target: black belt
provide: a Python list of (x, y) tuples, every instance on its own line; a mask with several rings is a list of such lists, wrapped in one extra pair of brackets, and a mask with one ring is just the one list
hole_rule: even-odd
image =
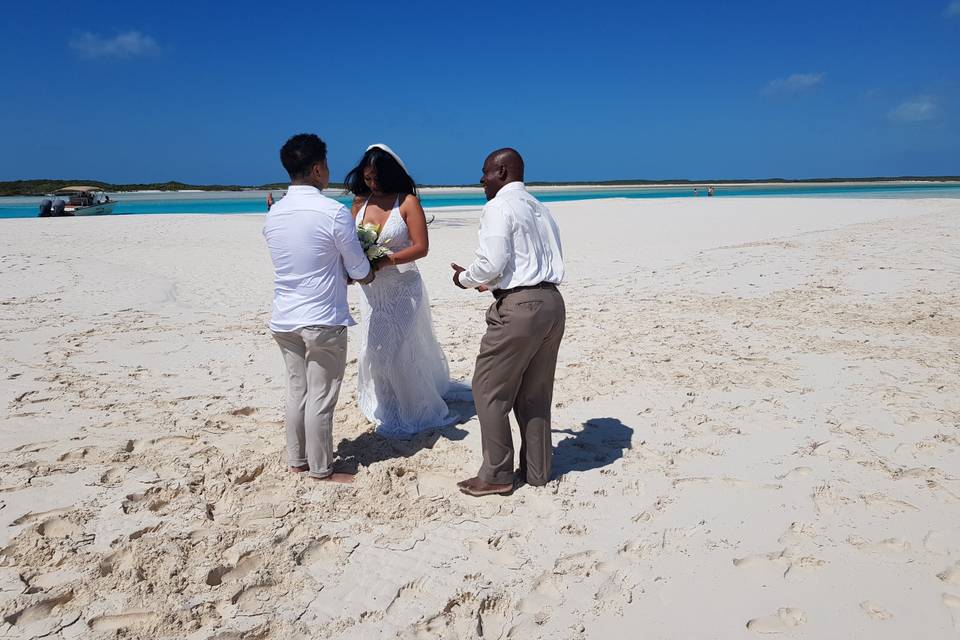
[(492, 291), (495, 298), (499, 300), (506, 296), (520, 291), (536, 289), (557, 290), (556, 284), (549, 282), (542, 282), (534, 285), (520, 286), (508, 289), (496, 289)]

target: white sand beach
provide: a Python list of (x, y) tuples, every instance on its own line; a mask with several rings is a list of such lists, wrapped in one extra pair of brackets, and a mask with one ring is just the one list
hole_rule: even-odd
[[(690, 198), (553, 203), (565, 244), (567, 331), (557, 371), (554, 478), (547, 486), (479, 500), (459, 494), (454, 483), (475, 473), (480, 457), (479, 426), (468, 403), (455, 405), (464, 423), (411, 441), (387, 441), (374, 434), (356, 407), (356, 330), (334, 432), (341, 457), (359, 470), (353, 486), (318, 483), (287, 471), (282, 455), (283, 364), (267, 328), (273, 273), (260, 231), (263, 216), (134, 216), (0, 220), (0, 638), (305, 639), (309, 638), (744, 639), (774, 634), (788, 638), (960, 638), (960, 200)], [(432, 297), (435, 326), (455, 379), (469, 380), (490, 296), (453, 288), (448, 264), (472, 259), (479, 209), (436, 210), (429, 257), (419, 263)]]

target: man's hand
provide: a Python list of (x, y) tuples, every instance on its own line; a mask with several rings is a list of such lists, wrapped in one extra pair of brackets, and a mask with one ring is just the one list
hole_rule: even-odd
[[(465, 269), (459, 265), (455, 263), (451, 263), (451, 266), (454, 271), (453, 276), (453, 281), (456, 286), (462, 289), (466, 289), (469, 288), (462, 285), (459, 280), (460, 275)], [(474, 289), (479, 292), (485, 292), (490, 291), (488, 287), (484, 285), (480, 285)]]
[(451, 267), (454, 273), (452, 277), (454, 285), (462, 289), (468, 288), (461, 284), (459, 280), (459, 275), (466, 269), (461, 266), (455, 263), (451, 263)]

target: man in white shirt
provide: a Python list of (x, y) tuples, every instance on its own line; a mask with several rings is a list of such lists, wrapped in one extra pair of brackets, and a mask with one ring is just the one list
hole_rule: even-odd
[(275, 288), (270, 328), (282, 352), (287, 372), (286, 429), (288, 463), (293, 472), (307, 472), (310, 477), (320, 480), (352, 482), (352, 475), (333, 472), (333, 415), (345, 370), (348, 326), (356, 324), (350, 315), (347, 300), (347, 277), (363, 284), (372, 281), (375, 275), (358, 240), (353, 218), (348, 208), (321, 194), (330, 182), (325, 143), (314, 134), (299, 134), (289, 139), (280, 150), (281, 162), (292, 180), (285, 197), (271, 207), (266, 216), (263, 231), (275, 270)]
[(477, 259), (466, 269), (453, 263), (453, 281), (458, 287), (492, 291), (495, 298), (486, 315), (487, 330), (482, 340), (473, 378), (473, 394), (481, 429), (483, 461), (477, 476), (457, 483), (462, 492), (474, 496), (511, 493), (514, 486), (514, 450), (508, 414), (513, 410), (519, 426), (521, 440), (518, 481), (541, 487), (550, 479), (552, 451), (550, 416), (557, 356), (565, 325), (565, 305), (557, 286), (563, 281), (564, 270), (558, 226), (549, 210), (525, 189), (523, 159), (515, 149), (504, 148), (491, 153), (484, 162), (481, 181), (488, 201), (481, 214)]

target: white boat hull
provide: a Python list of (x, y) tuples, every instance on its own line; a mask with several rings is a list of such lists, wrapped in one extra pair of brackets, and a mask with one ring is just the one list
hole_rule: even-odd
[(111, 214), (116, 203), (114, 201), (109, 203), (103, 203), (95, 205), (83, 207), (78, 207), (71, 209), (69, 206), (65, 208), (65, 213), (71, 214), (75, 216), (100, 215), (106, 215)]

